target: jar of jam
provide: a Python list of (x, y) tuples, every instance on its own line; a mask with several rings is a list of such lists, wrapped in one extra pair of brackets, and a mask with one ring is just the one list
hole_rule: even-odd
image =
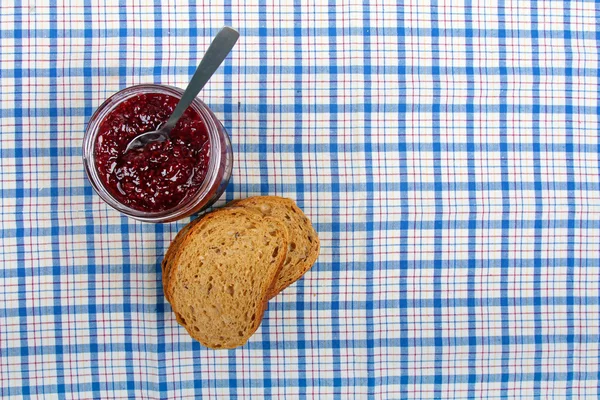
[(131, 140), (142, 133), (157, 130), (170, 116), (183, 93), (181, 89), (163, 85), (145, 84), (127, 88), (108, 98), (95, 112), (89, 122), (84, 136), (83, 156), (86, 173), (96, 192), (111, 207), (132, 218), (147, 222), (168, 222), (180, 219), (208, 208), (222, 195), (229, 181), (232, 168), (232, 150), (227, 132), (211, 110), (197, 98), (186, 111), (171, 132), (168, 141), (148, 143), (145, 147), (125, 152), (126, 147)]

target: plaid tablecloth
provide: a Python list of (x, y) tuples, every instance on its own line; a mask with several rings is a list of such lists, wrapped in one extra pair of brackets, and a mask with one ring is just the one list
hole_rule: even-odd
[[(221, 397), (288, 398), (462, 398), (597, 397), (600, 391), (600, 275), (599, 8), (594, 1), (473, 2), (319, 1), (103, 1), (44, 2), (19, 0), (0, 5), (0, 218), (0, 395), (9, 398), (214, 398)], [(213, 36), (222, 25), (232, 25), (243, 34), (235, 50), (201, 95), (231, 133), (235, 158), (232, 181), (219, 203), (260, 193), (293, 197), (312, 219), (322, 239), (322, 254), (313, 269), (271, 302), (261, 327), (244, 348), (214, 352), (193, 341), (177, 323), (162, 293), (160, 261), (176, 232), (188, 221), (157, 225), (134, 222), (111, 209), (96, 196), (84, 174), (80, 149), (85, 126), (93, 111), (111, 94), (130, 85), (154, 82), (184, 87)]]

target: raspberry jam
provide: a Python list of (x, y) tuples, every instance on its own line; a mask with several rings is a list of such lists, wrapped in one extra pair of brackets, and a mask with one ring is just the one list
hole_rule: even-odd
[(166, 122), (177, 104), (179, 98), (161, 93), (144, 93), (132, 97), (122, 102), (105, 117), (101, 123), (94, 146), (96, 167), (100, 179), (108, 191), (121, 203), (133, 209), (148, 212), (157, 212), (171, 209), (196, 193), (206, 177), (210, 159), (210, 145), (208, 129), (202, 118), (193, 108), (189, 107), (171, 132), (169, 140), (162, 142), (154, 142), (142, 148), (125, 153), (125, 149), (131, 140), (142, 133), (157, 130), (162, 123)]

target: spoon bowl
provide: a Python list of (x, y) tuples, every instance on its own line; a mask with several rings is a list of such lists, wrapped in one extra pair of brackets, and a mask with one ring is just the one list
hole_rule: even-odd
[(129, 143), (126, 148), (125, 153), (134, 150), (145, 147), (147, 145), (154, 142), (164, 142), (170, 138), (169, 133), (161, 128), (161, 129), (144, 133), (137, 136), (132, 140)]

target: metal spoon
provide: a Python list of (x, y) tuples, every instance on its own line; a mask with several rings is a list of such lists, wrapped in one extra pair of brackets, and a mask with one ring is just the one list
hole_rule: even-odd
[(233, 48), (239, 36), (238, 32), (232, 28), (226, 26), (216, 35), (201, 61), (175, 109), (166, 123), (157, 130), (144, 133), (137, 136), (129, 142), (126, 148), (125, 153), (135, 149), (143, 147), (152, 142), (161, 142), (169, 139), (169, 134), (185, 111), (212, 76)]

